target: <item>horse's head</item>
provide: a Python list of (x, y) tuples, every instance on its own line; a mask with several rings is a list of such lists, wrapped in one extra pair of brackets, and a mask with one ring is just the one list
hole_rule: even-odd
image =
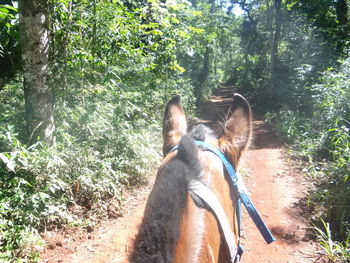
[(236, 169), (242, 153), (247, 147), (251, 136), (251, 110), (249, 104), (241, 95), (235, 94), (220, 136), (215, 137), (209, 128), (202, 125), (196, 126), (187, 134), (187, 125), (184, 111), (180, 103), (180, 97), (176, 96), (168, 102), (165, 111), (163, 123), (163, 133), (164, 143), (163, 148), (164, 160), (158, 172), (154, 186), (148, 200), (140, 230), (135, 240), (134, 251), (130, 258), (132, 262), (176, 262), (180, 263), (193, 262), (230, 262), (230, 256), (222, 225), (218, 219), (218, 213), (213, 213), (214, 209), (203, 200), (189, 190), (191, 184), (198, 181), (205, 186), (204, 196), (208, 196), (205, 191), (212, 193), (220, 203), (225, 219), (228, 223), (228, 231), (233, 233), (233, 242), (237, 245), (239, 232), (236, 213), (237, 193), (230, 183), (230, 178), (226, 173), (221, 159), (210, 151), (205, 151), (196, 145), (195, 141), (202, 141), (218, 149), (223, 153)]

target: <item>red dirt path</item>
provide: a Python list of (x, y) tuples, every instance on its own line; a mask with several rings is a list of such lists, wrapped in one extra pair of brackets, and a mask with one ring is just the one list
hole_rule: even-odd
[[(283, 147), (267, 125), (262, 121), (254, 121), (254, 127), (255, 138), (252, 149), (247, 151), (240, 165), (240, 169), (251, 195), (253, 202), (278, 241), (267, 246), (254, 224), (245, 211), (242, 222), (242, 243), (245, 249), (241, 262), (246, 263), (268, 262), (279, 263), (302, 263), (315, 262), (316, 244), (310, 239), (308, 234), (309, 226), (306, 222), (303, 201), (305, 197), (305, 191), (308, 184), (301, 174), (295, 169), (285, 156)], [(71, 234), (65, 233), (48, 232), (44, 234), (51, 248), (44, 251), (41, 256), (41, 262), (50, 263), (66, 262), (71, 263), (116, 263), (127, 262), (127, 258), (134, 235), (141, 220), (146, 200), (154, 178), (150, 178), (151, 183), (146, 187), (140, 189), (127, 200), (128, 211), (124, 216), (117, 219), (106, 221), (91, 233), (83, 232)], [(222, 113), (229, 104), (229, 100), (225, 98), (230, 90), (224, 91), (220, 90), (204, 108), (201, 113), (202, 122), (214, 121), (222, 117)], [(216, 123), (211, 122), (214, 128)]]

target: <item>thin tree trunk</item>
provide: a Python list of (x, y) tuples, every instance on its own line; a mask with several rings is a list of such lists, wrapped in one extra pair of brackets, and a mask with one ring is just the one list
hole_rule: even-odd
[[(240, 1), (234, 2), (238, 4), (239, 4), (242, 10), (246, 12), (247, 17), (250, 23), (250, 25), (253, 28), (249, 30), (250, 34), (250, 36), (246, 38), (248, 42), (246, 46), (244, 54), (244, 58), (245, 64), (249, 64), (249, 57), (252, 53), (252, 48), (256, 45), (256, 41), (259, 37), (257, 29), (257, 23), (258, 23), (253, 17), (251, 12), (252, 10), (249, 6), (245, 5), (247, 4), (245, 0), (244, 1)], [(249, 79), (249, 66), (244, 66), (245, 70), (244, 75), (245, 79)]]
[[(93, 17), (94, 15), (93, 25), (92, 46), (92, 54), (93, 58), (95, 56), (96, 48), (96, 40), (97, 34), (96, 36), (97, 28), (97, 19), (96, 4), (96, 0), (93, 0)], [(94, 67), (94, 64), (93, 65)]]
[(270, 65), (273, 75), (276, 71), (276, 61), (278, 57), (278, 49), (279, 41), (281, 30), (281, 24), (282, 26), (281, 19), (281, 6), (282, 0), (275, 0), (275, 15), (274, 32), (272, 41), (271, 52), (271, 65)]
[(340, 25), (344, 25), (348, 23), (349, 22), (348, 15), (348, 8), (349, 10), (348, 1), (346, 0), (338, 0), (336, 4), (336, 9), (337, 19)]
[[(274, 31), (273, 20), (273, 15), (274, 13), (273, 8), (274, 7), (270, 6), (270, 0), (266, 0), (266, 21), (267, 29), (269, 32), (268, 47), (270, 51), (272, 50), (273, 42)], [(266, 56), (268, 57), (266, 61), (269, 63), (268, 67), (271, 73), (271, 57), (272, 53), (270, 52), (266, 52)]]
[(278, 47), (280, 38), (282, 23), (281, 10), (282, 0), (275, 0), (274, 3), (274, 24), (271, 29), (272, 30), (269, 34), (273, 34), (269, 37), (272, 38), (270, 58), (270, 71), (271, 77), (269, 89), (269, 95), (272, 100), (276, 99), (276, 98), (275, 94), (278, 87), (277, 80), (278, 82), (278, 73), (277, 75), (278, 67)]
[(198, 76), (198, 84), (195, 88), (194, 92), (197, 99), (196, 102), (196, 106), (198, 107), (202, 102), (204, 97), (205, 89), (205, 84), (208, 79), (210, 67), (210, 60), (211, 50), (209, 46), (207, 46), (203, 61), (203, 65), (201, 70)]
[[(336, 12), (338, 24), (339, 36), (343, 42), (346, 42), (350, 37), (350, 33), (349, 14), (348, 16), (349, 8), (349, 1), (347, 0), (338, 0), (336, 4)], [(345, 44), (340, 41), (338, 43), (339, 48), (343, 48)]]
[(97, 15), (96, 4), (97, 6), (96, 0), (93, 0), (93, 19), (92, 38), (92, 50), (91, 48), (93, 60), (92, 63), (92, 67), (93, 71), (92, 78), (91, 80), (94, 85), (96, 81), (96, 57), (96, 52), (97, 48), (96, 44), (97, 40)]
[(64, 71), (62, 76), (63, 84), (62, 82), (63, 97), (64, 101), (66, 99), (67, 81), (67, 77), (69, 70), (68, 63), (69, 49), (68, 51), (69, 41), (72, 25), (72, 15), (73, 1), (69, 1), (68, 6), (68, 15), (66, 27), (64, 36), (63, 45), (63, 51)]
[(48, 67), (49, 51), (49, 38), (48, 15), (48, 4), (47, 0), (20, 0), (19, 4), (20, 14), (20, 21), (22, 52), (22, 57), (24, 73), (24, 89), (28, 135), (29, 143), (31, 144), (40, 140), (52, 143), (53, 139), (53, 133), (55, 129), (53, 113), (53, 95), (52, 91), (48, 85), (48, 77), (49, 71)]

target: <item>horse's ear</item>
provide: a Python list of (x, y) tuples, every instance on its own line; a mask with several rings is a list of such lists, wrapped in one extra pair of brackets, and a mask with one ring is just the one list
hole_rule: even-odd
[(176, 95), (168, 102), (164, 113), (163, 124), (163, 137), (164, 141), (163, 148), (163, 155), (165, 156), (169, 151), (173, 147), (178, 144), (182, 136), (186, 134), (187, 128), (186, 118), (184, 112), (183, 108), (180, 102), (181, 99), (179, 95)]
[(223, 134), (219, 140), (219, 146), (222, 151), (228, 156), (236, 166), (243, 150), (244, 150), (248, 147), (252, 132), (252, 116), (251, 109), (249, 104), (245, 98), (239, 94), (235, 93), (233, 97), (233, 101), (231, 105), (230, 109), (228, 113), (228, 118), (224, 124), (223, 130)]

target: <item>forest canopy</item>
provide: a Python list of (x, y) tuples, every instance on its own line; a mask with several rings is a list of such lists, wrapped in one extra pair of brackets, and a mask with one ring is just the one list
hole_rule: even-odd
[(277, 132), (294, 151), (294, 156), (307, 164), (304, 172), (315, 179), (315, 190), (310, 195), (310, 203), (315, 211), (314, 225), (322, 219), (330, 224), (334, 237), (345, 250), (335, 256), (349, 261), (350, 189), (350, 48), (350, 1), (343, 0), (151, 0), (0, 0), (0, 262), (36, 262), (38, 258), (38, 247), (43, 245), (40, 233), (46, 229), (66, 225), (82, 225), (88, 220), (95, 221), (108, 210), (105, 200), (117, 200), (114, 205), (118, 211), (123, 202), (123, 189), (138, 187), (160, 157), (159, 148), (161, 109), (172, 95), (180, 93), (187, 110), (192, 116), (212, 91), (222, 86), (232, 86), (251, 101), (255, 111), (273, 123)]

